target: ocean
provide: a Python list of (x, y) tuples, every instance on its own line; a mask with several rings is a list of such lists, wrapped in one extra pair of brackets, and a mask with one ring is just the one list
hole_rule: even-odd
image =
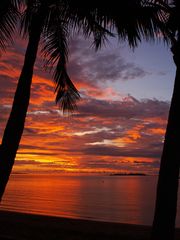
[[(3, 200), (0, 206), (0, 210), (6, 210), (13, 211), (46, 215), (85, 219), (102, 221), (137, 224), (151, 225), (153, 218), (156, 188), (157, 181), (157, 177), (153, 176), (120, 176), (96, 175), (76, 175), (64, 174), (60, 175), (44, 174), (13, 174), (10, 178)], [(178, 214), (176, 227), (180, 227), (180, 214)], [(177, 205), (180, 206), (180, 197)], [(177, 212), (180, 212), (179, 207)]]

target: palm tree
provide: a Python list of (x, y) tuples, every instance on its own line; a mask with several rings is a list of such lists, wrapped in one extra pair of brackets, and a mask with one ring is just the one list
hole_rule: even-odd
[[(156, 33), (161, 32), (165, 41), (169, 44), (172, 43), (173, 58), (177, 68), (174, 88), (169, 115), (161, 161), (157, 191), (157, 196), (155, 212), (151, 238), (154, 240), (172, 240), (174, 237), (175, 222), (177, 205), (178, 179), (179, 177), (180, 157), (178, 153), (180, 148), (180, 142), (177, 140), (180, 135), (180, 129), (179, 125), (180, 119), (180, 110), (179, 106), (180, 98), (180, 27), (180, 2), (177, 0), (156, 0), (132, 1), (121, 1), (121, 6), (119, 9), (115, 3), (111, 2), (111, 5), (107, 2), (100, 6), (96, 3), (89, 3), (88, 9), (93, 9), (96, 5), (97, 18), (105, 27), (110, 26), (110, 30), (116, 29), (118, 36), (121, 40), (127, 40), (131, 47), (136, 47), (143, 37), (147, 40), (156, 39)], [(82, 3), (78, 5), (78, 1), (74, 1), (74, 5), (70, 5), (74, 9), (78, 8), (78, 13), (86, 8)]]
[[(177, 207), (177, 198), (179, 177), (180, 159), (179, 151), (180, 147), (180, 143), (179, 139), (180, 133), (180, 128), (179, 124), (180, 120), (180, 109), (179, 105), (180, 99), (180, 13), (180, 2), (177, 0), (147, 0), (143, 1), (125, 1), (121, 2), (121, 9), (123, 9), (124, 13), (122, 13), (115, 3), (111, 2), (111, 5), (105, 2), (103, 6), (97, 7), (98, 19), (100, 22), (105, 23), (105, 28), (109, 24), (111, 30), (116, 29), (118, 35), (121, 40), (127, 40), (131, 47), (136, 47), (143, 37), (145, 40), (155, 39), (158, 32), (162, 33), (164, 41), (169, 45), (171, 42), (172, 48), (173, 58), (177, 68), (176, 73), (174, 88), (169, 114), (162, 155), (157, 190), (157, 195), (155, 211), (151, 237), (152, 240), (173, 240), (174, 238), (175, 223)], [(83, 10), (85, 6), (81, 6)], [(128, 14), (126, 14), (128, 9)]]
[[(18, 6), (19, 8), (23, 9), (23, 14), (21, 24), (21, 31), (24, 36), (28, 37), (28, 43), (25, 55), (24, 64), (20, 75), (15, 94), (11, 112), (6, 126), (0, 147), (0, 200), (2, 197), (12, 169), (23, 131), (30, 97), (30, 92), (34, 66), (40, 41), (42, 42), (42, 53), (44, 54), (45, 62), (45, 68), (53, 70), (53, 76), (55, 83), (56, 101), (64, 111), (71, 111), (76, 107), (75, 102), (79, 99), (80, 95), (67, 74), (66, 67), (68, 52), (67, 40), (71, 30), (82, 30), (82, 31), (86, 37), (93, 33), (97, 48), (106, 36), (106, 34), (112, 35), (109, 31), (105, 30), (102, 26), (98, 24), (93, 14), (88, 13), (86, 17), (83, 13), (80, 17), (70, 14), (70, 9), (65, 1), (49, 0), (34, 0), (20, 1), (9, 1), (10, 7)], [(5, 4), (4, 13), (4, 18), (1, 22), (0, 39), (0, 47), (4, 48), (6, 39), (10, 36), (15, 26), (15, 21), (11, 20), (11, 11), (9, 11), (9, 6)]]
[(174, 86), (168, 120), (165, 136), (164, 144), (162, 153), (161, 160), (157, 190), (156, 202), (154, 218), (151, 239), (156, 240), (174, 240), (175, 224), (177, 208), (177, 203), (178, 185), (179, 179), (180, 157), (179, 153), (180, 145), (179, 137), (180, 135), (180, 128), (179, 124), (180, 120), (180, 109), (179, 105), (180, 101), (180, 23), (180, 15), (179, 17), (180, 9), (180, 2), (177, 0), (173, 1), (155, 1), (159, 6), (168, 16), (168, 20), (166, 24), (167, 35), (168, 35), (172, 43), (172, 50), (174, 62), (176, 66), (176, 73)]
[[(180, 147), (178, 136), (180, 136), (180, 129), (179, 125), (180, 119), (179, 107), (178, 105), (180, 101), (180, 68), (180, 19), (180, 3), (176, 0), (159, 0), (129, 1), (131, 0), (121, 2), (121, 8), (117, 7), (116, 3), (111, 2), (111, 6), (105, 2), (103, 6), (98, 6), (97, 2), (89, 5), (88, 9), (96, 7), (98, 21), (104, 24), (105, 28), (109, 24), (111, 30), (116, 30), (119, 38), (122, 40), (127, 40), (131, 47), (136, 47), (143, 37), (147, 40), (156, 38), (157, 32), (161, 32), (165, 41), (169, 44), (171, 41), (172, 45), (172, 50), (175, 64), (177, 68), (173, 95), (169, 115), (161, 161), (157, 191), (157, 196), (155, 213), (151, 238), (154, 240), (174, 239), (175, 220), (176, 216), (177, 200), (178, 184), (180, 161), (179, 151)], [(72, 6), (75, 12), (78, 7), (78, 14), (82, 15), (81, 11), (85, 11), (86, 7), (87, 6), (79, 4), (77, 0)]]
[[(18, 19), (20, 16), (19, 11), (20, 1), (18, 0), (3, 0), (2, 2), (1, 0), (0, 15), (0, 53), (5, 51), (5, 49), (8, 43), (11, 42), (11, 43), (13, 42), (13, 38), (12, 36), (16, 28), (16, 24)], [(2, 174), (0, 174), (0, 183), (3, 178), (4, 170), (3, 172), (2, 165), (2, 159), (1, 157), (0, 163), (0, 168), (2, 172)], [(0, 156), (1, 156), (2, 148), (1, 144), (0, 147)]]

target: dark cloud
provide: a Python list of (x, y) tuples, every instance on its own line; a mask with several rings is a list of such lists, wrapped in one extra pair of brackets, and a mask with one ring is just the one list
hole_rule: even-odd
[(163, 119), (167, 119), (167, 116), (169, 108), (169, 104), (168, 102), (160, 101), (156, 99), (151, 100), (149, 99), (139, 101), (129, 96), (130, 97), (125, 100), (119, 101), (107, 101), (103, 100), (91, 99), (88, 100), (83, 102), (79, 107), (79, 113), (75, 116), (85, 117), (89, 116), (93, 116), (105, 118), (114, 118), (119, 117), (117, 118), (133, 119), (131, 118), (137, 119), (135, 118), (141, 119), (154, 117), (158, 116), (158, 117)]
[(88, 147), (83, 150), (84, 153), (88, 155), (103, 156), (111, 156), (118, 157), (116, 156), (123, 157), (131, 157), (152, 158), (157, 158), (159, 159), (161, 152), (156, 150), (157, 151), (153, 151), (153, 149), (133, 149), (128, 149), (120, 147), (108, 146), (91, 146), (93, 147)]
[(18, 166), (23, 165), (37, 165), (42, 164), (38, 161), (32, 160), (16, 160), (15, 163), (16, 167), (18, 164)]
[[(8, 98), (9, 99), (13, 97), (15, 90), (16, 86), (16, 82), (14, 77), (10, 77), (6, 75), (2, 74), (0, 74), (1, 87), (0, 90), (0, 98), (2, 99), (6, 98), (6, 99)], [(9, 100), (8, 101), (9, 103)]]
[(89, 48), (90, 43), (83, 41), (80, 37), (73, 40), (70, 45), (70, 51), (69, 72), (73, 79), (83, 82), (86, 81), (89, 83), (94, 83), (95, 85), (102, 84), (107, 81), (111, 81), (112, 82), (122, 80), (131, 80), (137, 78), (142, 78), (147, 75), (149, 75), (149, 73), (145, 71), (142, 67), (138, 66), (134, 63), (130, 62), (127, 62), (124, 58), (120, 56), (120, 47), (115, 49), (111, 48), (111, 53), (107, 54), (104, 50), (96, 52), (95, 53), (95, 49)]
[(134, 161), (134, 164), (139, 165), (141, 165), (143, 167), (144, 166), (149, 167), (153, 168), (151, 167), (155, 168), (159, 168), (160, 162), (161, 161), (153, 161), (149, 162), (145, 161), (147, 162), (139, 161)]

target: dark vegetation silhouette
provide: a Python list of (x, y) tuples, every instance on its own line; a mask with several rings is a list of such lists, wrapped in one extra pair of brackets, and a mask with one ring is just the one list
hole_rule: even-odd
[(0, 150), (0, 198), (2, 196), (11, 171), (22, 134), (24, 126), (26, 114), (29, 102), (31, 81), (33, 74), (33, 69), (39, 44), (41, 38), (45, 40), (42, 49), (46, 62), (46, 68), (54, 66), (54, 78), (56, 85), (56, 102), (60, 102), (60, 107), (65, 110), (73, 110), (75, 106), (75, 102), (79, 99), (79, 94), (68, 76), (66, 69), (66, 65), (68, 52), (67, 47), (67, 40), (72, 30), (81, 30), (87, 38), (92, 34), (94, 38), (94, 42), (97, 49), (105, 42), (108, 35), (113, 35), (109, 32), (116, 32), (120, 40), (127, 41), (131, 47), (136, 47), (139, 42), (143, 39), (147, 40), (156, 39), (156, 33), (161, 32), (165, 41), (171, 40), (174, 59), (177, 68), (176, 73), (174, 89), (172, 98), (161, 161), (157, 191), (157, 195), (155, 213), (152, 231), (151, 239), (156, 240), (172, 240), (174, 237), (174, 233), (177, 203), (177, 199), (180, 155), (179, 157), (180, 142), (178, 138), (180, 135), (180, 129), (179, 125), (180, 119), (179, 109), (180, 95), (180, 41), (179, 36), (180, 8), (178, 0), (174, 1), (166, 0), (125, 0), (121, 2), (119, 7), (116, 1), (112, 1), (111, 5), (104, 0), (103, 4), (96, 1), (83, 2), (71, 0), (57, 1), (53, 0), (9, 1), (4, 0), (0, 12), (0, 46), (2, 50), (5, 46), (6, 40), (11, 38), (11, 34), (15, 28), (15, 23), (19, 14), (17, 10), (23, 1), (25, 9), (21, 27), (24, 34), (28, 36), (29, 41), (21, 74), (18, 83), (10, 116), (5, 129)]
[[(177, 211), (177, 202), (178, 184), (180, 161), (179, 148), (180, 150), (180, 143), (179, 139), (180, 133), (180, 110), (179, 106), (180, 98), (180, 35), (180, 0), (158, 0), (132, 1), (122, 1), (119, 9), (115, 3), (111, 2), (111, 6), (107, 3), (103, 3), (103, 6), (97, 6), (97, 2), (96, 4), (98, 16), (106, 16), (106, 23), (110, 24), (110, 30), (116, 30), (120, 39), (128, 42), (130, 46), (134, 48), (143, 38), (146, 40), (154, 40), (160, 32), (162, 36), (161, 38), (170, 46), (172, 45), (171, 51), (172, 51), (174, 62), (176, 66), (176, 74), (173, 93), (169, 113), (161, 161), (158, 181), (156, 203), (151, 239), (156, 240), (173, 240), (174, 238), (176, 213)], [(83, 9), (86, 7), (81, 5), (79, 7)]]
[[(13, 40), (12, 36), (16, 29), (16, 25), (17, 21), (20, 16), (19, 9), (19, 5), (20, 1), (16, 0), (13, 1), (9, 0), (2, 0), (0, 6), (0, 52), (2, 55), (2, 50), (5, 50), (6, 46), (11, 42), (12, 44)], [(12, 163), (6, 156), (8, 152), (8, 148), (7, 151), (4, 146), (1, 142), (0, 149), (0, 190), (1, 194), (0, 195), (0, 200), (3, 192), (4, 192), (5, 184), (8, 180), (8, 177), (10, 173), (10, 166)], [(12, 151), (9, 151), (9, 155), (11, 155)], [(10, 142), (11, 136), (10, 134), (9, 138)], [(6, 155), (4, 152), (6, 151)], [(12, 144), (11, 142), (10, 145)]]
[(17, 0), (16, 1), (6, 0), (2, 0), (0, 6), (0, 53), (6, 48), (7, 44), (8, 43), (13, 41), (12, 35), (16, 28), (16, 22), (20, 15), (19, 16), (19, 11), (18, 7), (19, 5)]
[[(23, 12), (21, 14), (21, 33), (28, 38), (28, 43), (24, 59), (24, 63), (18, 82), (10, 115), (5, 128), (0, 149), (0, 200), (2, 197), (11, 172), (19, 145), (23, 131), (30, 97), (30, 92), (34, 66), (37, 55), (40, 39), (43, 43), (41, 49), (45, 59), (45, 69), (53, 69), (53, 77), (55, 82), (56, 102), (60, 104), (60, 108), (64, 111), (72, 111), (75, 107), (75, 103), (80, 97), (78, 92), (69, 77), (66, 70), (66, 66), (68, 51), (67, 41), (71, 31), (77, 29), (87, 36), (93, 33), (96, 42), (100, 43), (105, 34), (111, 34), (98, 24), (94, 17), (81, 19), (76, 18), (76, 22), (72, 21), (69, 10), (63, 1), (49, 0), (33, 0), (29, 1), (8, 1), (13, 7), (18, 6), (19, 10), (23, 8)], [(4, 49), (5, 44), (5, 40), (9, 37), (7, 31), (11, 33), (14, 28), (14, 22), (6, 22), (7, 29), (4, 29), (2, 24), (1, 44)], [(6, 7), (7, 12), (4, 18), (10, 19), (11, 15)], [(100, 30), (102, 33), (98, 34)]]
[(180, 140), (179, 142), (180, 131), (180, 67), (180, 3), (178, 0), (172, 1), (153, 1), (161, 8), (168, 17), (166, 22), (166, 26), (167, 34), (171, 41), (172, 45), (171, 52), (172, 50), (174, 62), (176, 66), (176, 73), (173, 92), (172, 97), (166, 131), (163, 149), (160, 166), (159, 176), (157, 189), (156, 204), (153, 224), (152, 231), (151, 239), (156, 240), (173, 240), (175, 231), (175, 224), (177, 209), (177, 199), (179, 178), (180, 156), (179, 150), (180, 148)]

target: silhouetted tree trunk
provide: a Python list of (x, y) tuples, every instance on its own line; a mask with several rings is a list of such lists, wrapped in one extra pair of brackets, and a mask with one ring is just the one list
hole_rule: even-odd
[(170, 109), (169, 114), (168, 122), (166, 131), (163, 151), (161, 159), (160, 169), (157, 190), (156, 202), (155, 213), (153, 224), (151, 239), (156, 240), (173, 240), (175, 231), (175, 223), (177, 207), (177, 202), (178, 186), (179, 178), (180, 156), (180, 37), (178, 40), (174, 46), (173, 45), (172, 51), (174, 54), (174, 61), (177, 67), (174, 88)]
[(41, 29), (41, 21), (36, 20), (32, 26), (30, 34), (23, 67), (17, 86), (11, 112), (6, 126), (2, 140), (2, 143), (0, 147), (0, 201), (2, 197), (12, 169), (21, 138), (23, 132), (25, 121), (27, 111), (29, 103), (31, 85), (33, 73), (33, 69), (35, 61), (37, 54), (38, 47), (40, 39)]

